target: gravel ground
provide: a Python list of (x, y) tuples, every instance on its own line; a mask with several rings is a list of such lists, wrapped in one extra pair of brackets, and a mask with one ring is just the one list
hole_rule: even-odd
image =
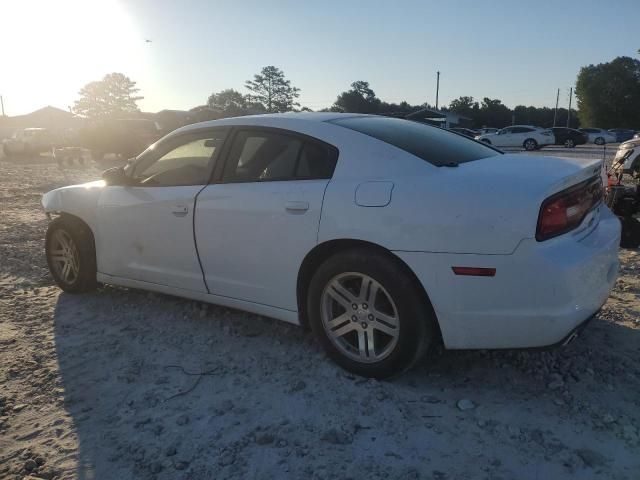
[(0, 461), (0, 479), (169, 479), (250, 478), (557, 479), (638, 479), (640, 474), (640, 261), (639, 251), (621, 251), (622, 274), (608, 303), (581, 336), (569, 346), (548, 351), (512, 351), (438, 352), (411, 372), (392, 382), (371, 381), (345, 373), (326, 359), (308, 331), (252, 314), (141, 291), (106, 286), (91, 294), (72, 296), (57, 289), (48, 273), (42, 248), (46, 221), (39, 205), (41, 194), (55, 187), (95, 179), (100, 172), (94, 167), (61, 169), (42, 158), (23, 165), (0, 160)]

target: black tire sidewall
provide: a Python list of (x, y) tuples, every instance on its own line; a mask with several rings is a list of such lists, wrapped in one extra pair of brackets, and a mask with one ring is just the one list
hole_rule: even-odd
[[(527, 151), (531, 151), (535, 150), (538, 146), (537, 141), (536, 143), (535, 139), (528, 138), (523, 142), (523, 146)], [(527, 145), (531, 143), (530, 142), (534, 143), (532, 148), (528, 148)]]
[[(45, 244), (45, 255), (49, 269), (57, 285), (66, 292), (71, 293), (79, 293), (94, 290), (97, 285), (96, 277), (97, 271), (96, 264), (95, 249), (93, 237), (88, 227), (81, 222), (63, 216), (55, 219), (50, 223), (46, 233)], [(69, 283), (60, 277), (53, 266), (49, 253), (54, 233), (59, 230), (64, 230), (71, 238), (78, 250), (79, 264), (79, 272), (77, 278), (73, 283)]]
[[(423, 356), (434, 337), (434, 324), (435, 320), (427, 300), (416, 285), (414, 279), (405, 272), (398, 263), (388, 255), (384, 255), (373, 250), (360, 249), (342, 252), (331, 257), (318, 268), (310, 283), (307, 300), (307, 310), (311, 328), (330, 358), (345, 369), (362, 376), (378, 378), (387, 378), (401, 373), (408, 369)], [(400, 332), (397, 345), (391, 353), (381, 361), (374, 363), (364, 363), (358, 362), (342, 354), (327, 336), (322, 323), (321, 314), (321, 298), (324, 288), (331, 279), (344, 272), (356, 272), (366, 274), (380, 283), (392, 298), (396, 306), (400, 320)]]

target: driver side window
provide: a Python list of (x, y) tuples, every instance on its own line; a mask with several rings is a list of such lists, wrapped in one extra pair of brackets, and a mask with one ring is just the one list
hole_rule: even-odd
[(199, 185), (207, 184), (212, 172), (216, 155), (216, 151), (220, 149), (226, 135), (226, 131), (216, 131), (182, 137), (158, 158), (154, 156), (148, 160), (143, 158), (138, 166), (136, 165), (133, 177), (140, 186), (176, 186)]

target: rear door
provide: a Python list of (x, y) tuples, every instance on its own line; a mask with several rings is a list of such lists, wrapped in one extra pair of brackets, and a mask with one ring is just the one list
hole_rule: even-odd
[(316, 245), (324, 192), (335, 167), (338, 153), (335, 148), (317, 140), (277, 129), (243, 128), (235, 130), (224, 167), (217, 182), (206, 187), (198, 196), (195, 227), (196, 239), (207, 286), (210, 293), (295, 311), (297, 310), (296, 287), (298, 269), (307, 253)]
[(512, 146), (512, 127), (507, 127), (502, 129), (501, 129), (495, 137), (496, 141), (495, 140), (495, 145), (499, 147), (507, 147)]

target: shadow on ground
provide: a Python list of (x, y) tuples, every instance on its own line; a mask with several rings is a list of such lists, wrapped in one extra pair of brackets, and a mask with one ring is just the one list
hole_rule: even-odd
[[(623, 424), (636, 422), (640, 386), (638, 330), (596, 319), (578, 340), (567, 347), (546, 352), (446, 352), (430, 358), (413, 371), (392, 382), (369, 381), (343, 372), (325, 359), (308, 332), (290, 325), (238, 311), (137, 291), (106, 287), (95, 293), (81, 296), (61, 295), (55, 309), (55, 340), (67, 408), (79, 443), (77, 478), (163, 479), (184, 478), (557, 478), (574, 475), (578, 478), (598, 478), (613, 470), (622, 479), (638, 463), (637, 446), (620, 437)], [(615, 417), (613, 424), (601, 419), (605, 413)], [(583, 454), (585, 450), (596, 455), (590, 459)]]

